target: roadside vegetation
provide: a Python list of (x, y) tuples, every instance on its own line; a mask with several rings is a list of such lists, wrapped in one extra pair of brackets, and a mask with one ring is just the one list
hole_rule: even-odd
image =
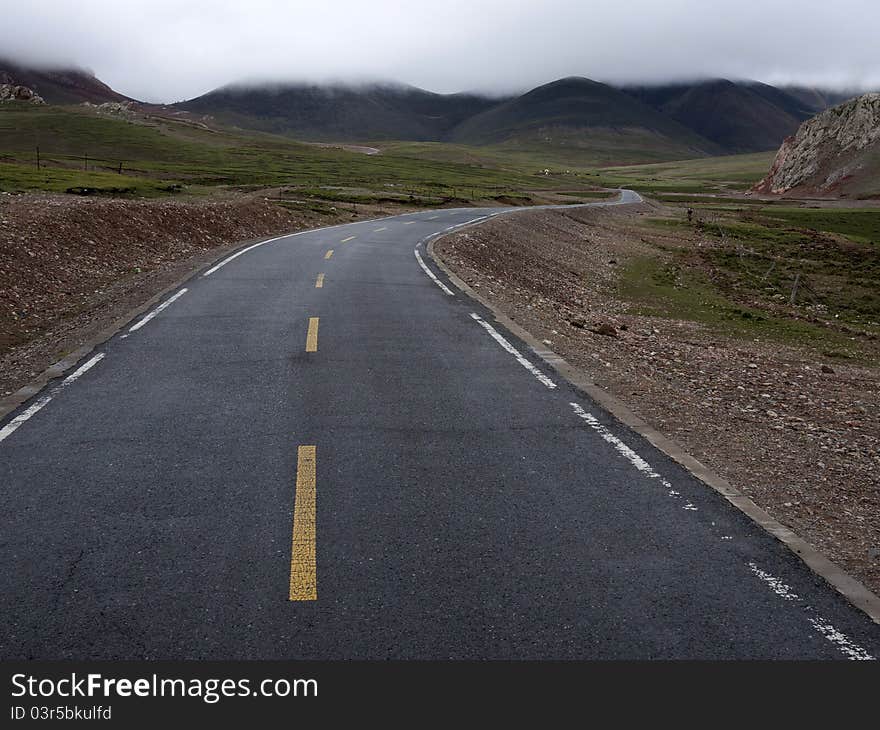
[(644, 239), (656, 253), (629, 262), (621, 279), (621, 293), (640, 313), (704, 323), (722, 334), (807, 346), (828, 358), (870, 360), (876, 357), (876, 342), (880, 332), (880, 210), (845, 209), (801, 209), (788, 207), (743, 205), (718, 207), (705, 206), (696, 210), (692, 223), (687, 220), (685, 208), (669, 208), (666, 216), (649, 218), (644, 225)]

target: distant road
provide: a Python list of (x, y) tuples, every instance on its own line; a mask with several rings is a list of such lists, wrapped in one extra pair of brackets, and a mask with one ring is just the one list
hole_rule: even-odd
[(307, 143), (314, 146), (328, 148), (342, 149), (351, 152), (365, 154), (370, 156), (379, 154), (381, 150), (377, 148), (367, 146), (338, 143), (319, 143)]
[[(880, 656), (880, 628), (852, 607), (785, 548), (719, 496), (571, 386), (437, 270), (425, 251), (425, 238), (502, 211), (498, 208), (422, 212), (282, 237), (242, 250), (192, 279), (157, 308), (102, 346), (73, 372), (0, 422), (0, 483), (3, 487), (0, 655), (4, 658), (721, 658), (858, 659)], [(639, 202), (638, 195), (626, 191), (619, 203)]]

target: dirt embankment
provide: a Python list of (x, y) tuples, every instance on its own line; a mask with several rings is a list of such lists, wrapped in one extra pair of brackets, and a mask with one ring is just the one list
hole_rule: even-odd
[[(132, 309), (243, 240), (351, 220), (352, 213), (341, 211), (335, 216), (293, 211), (259, 197), (243, 197), (211, 202), (141, 201), (33, 194), (16, 196), (0, 194), (0, 394), (9, 394)], [(362, 211), (363, 216), (377, 211)]]
[(592, 380), (631, 406), (633, 410), (802, 536), (876, 592), (880, 590), (880, 398), (877, 368), (835, 362), (832, 368), (821, 354), (806, 349), (728, 336), (698, 322), (643, 315), (621, 293), (621, 272), (629, 261), (659, 253), (647, 237), (640, 216), (659, 212), (643, 205), (639, 208), (529, 213), (501, 218), (437, 241), (436, 253), (465, 281), (531, 333), (590, 376)]

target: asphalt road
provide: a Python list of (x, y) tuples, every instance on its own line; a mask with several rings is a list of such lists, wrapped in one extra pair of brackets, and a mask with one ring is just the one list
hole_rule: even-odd
[[(56, 383), (0, 423), (0, 483), (3, 487), (0, 657), (57, 659), (304, 658), (880, 658), (880, 628), (851, 606), (784, 547), (701, 483), (570, 386), (436, 270), (419, 244), (429, 235), (496, 211), (467, 209), (420, 213), (295, 235), (247, 250), (208, 274), (195, 276), (158, 314), (114, 336), (70, 379)], [(413, 253), (417, 249), (438, 281), (430, 279)]]

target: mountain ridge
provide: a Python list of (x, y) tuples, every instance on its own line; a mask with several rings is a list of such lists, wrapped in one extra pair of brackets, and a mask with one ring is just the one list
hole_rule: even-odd
[(142, 109), (183, 114), (239, 129), (273, 133), (316, 142), (377, 142), (388, 141), (449, 142), (473, 146), (496, 146), (530, 152), (556, 150), (548, 159), (580, 159), (593, 153), (596, 160), (646, 161), (772, 150), (796, 131), (801, 123), (847, 93), (800, 87), (779, 88), (758, 82), (715, 79), (664, 84), (619, 87), (576, 76), (556, 80), (519, 94), (495, 97), (478, 93), (440, 94), (395, 82), (345, 83), (237, 82), (172, 105), (145, 105), (119, 93), (83, 69), (34, 69), (0, 58), (0, 83), (27, 86), (51, 105), (118, 102), (140, 104)]

